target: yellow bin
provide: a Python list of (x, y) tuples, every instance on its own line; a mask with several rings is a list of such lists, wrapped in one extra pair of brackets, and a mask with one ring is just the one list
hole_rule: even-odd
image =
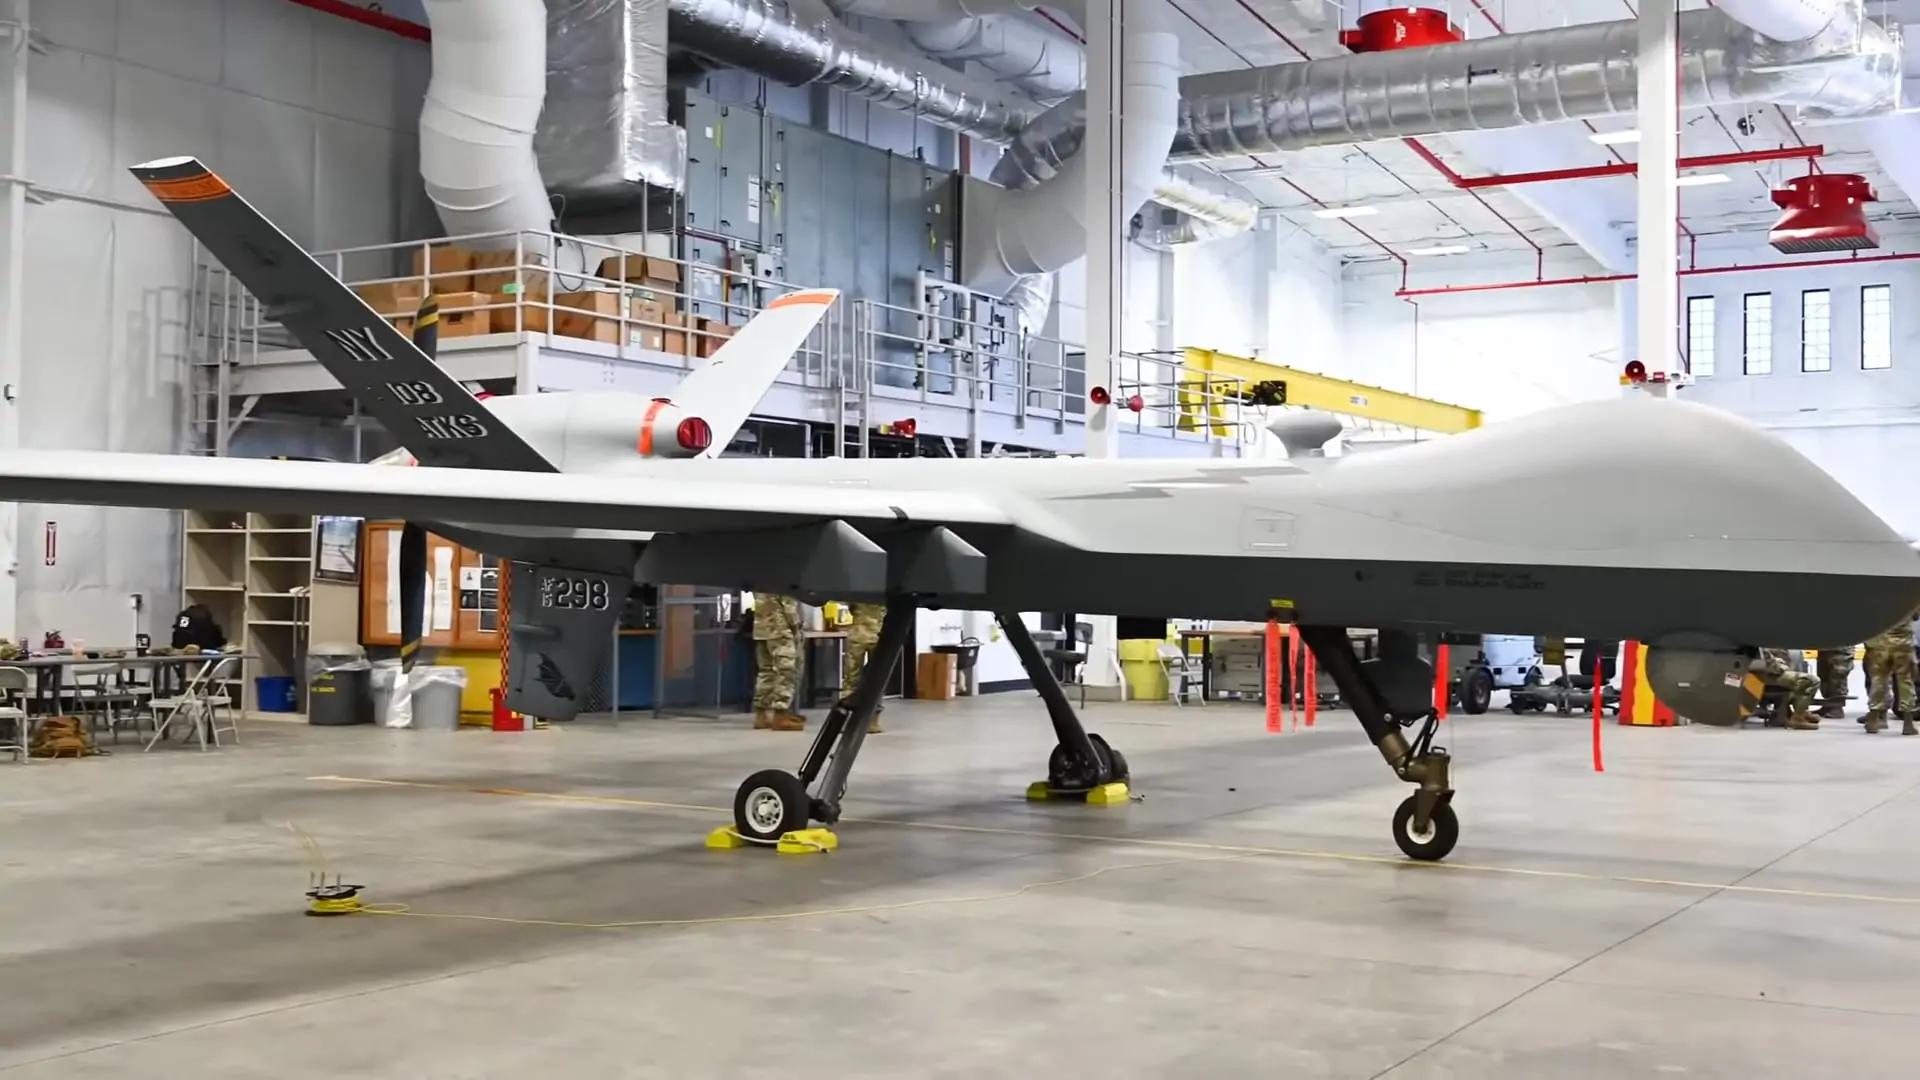
[(1118, 644), (1118, 654), (1129, 697), (1134, 700), (1147, 701), (1165, 701), (1170, 697), (1165, 670), (1159, 658), (1158, 651), (1163, 642), (1149, 639), (1121, 640)]

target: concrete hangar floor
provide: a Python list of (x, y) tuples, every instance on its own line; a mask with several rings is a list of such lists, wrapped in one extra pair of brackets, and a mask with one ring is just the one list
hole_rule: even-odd
[[(797, 759), (805, 739), (713, 720), (588, 721), (522, 736), (249, 725), (240, 748), (141, 753), (0, 770), (0, 1071), (9, 1080), (82, 1077), (307, 1078), (1108, 1077), (1910, 1077), (1920, 1026), (1920, 739), (1864, 736), (1851, 721), (1812, 731), (1606, 728), (1606, 772), (1594, 774), (1585, 719), (1494, 715), (1450, 720), (1466, 837), (1445, 865), (1407, 863), (1380, 826), (1404, 793), (1344, 713), (1324, 713), (1315, 729), (1270, 736), (1251, 707), (1091, 706), (1088, 720), (1131, 757), (1140, 801), (1114, 808), (1024, 802), (1021, 791), (1044, 769), (1049, 731), (1037, 699), (1011, 694), (958, 703), (897, 703), (860, 760), (834, 855), (705, 850), (745, 772)], [(333, 870), (412, 915), (303, 918), (307, 865), (291, 825), (316, 839)]]

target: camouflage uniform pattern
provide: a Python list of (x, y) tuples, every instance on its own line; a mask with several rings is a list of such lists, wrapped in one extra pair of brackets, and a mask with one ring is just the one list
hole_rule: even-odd
[(1851, 648), (1821, 650), (1817, 655), (1816, 670), (1822, 701), (1821, 715), (1826, 718), (1836, 719), (1844, 717), (1844, 702), (1848, 692), (1848, 682), (1854, 667), (1854, 654)]
[(755, 709), (783, 713), (791, 710), (798, 682), (801, 632), (798, 601), (791, 597), (769, 594), (756, 594), (753, 615), (753, 634), (756, 650), (756, 673), (753, 704)]
[(1915, 639), (1911, 620), (1904, 620), (1865, 643), (1865, 664), (1869, 690), (1869, 725), (1876, 727), (1884, 723), (1889, 705), (1893, 705), (1903, 720), (1912, 720), (1915, 714)]
[(869, 655), (877, 644), (886, 612), (885, 606), (877, 604), (850, 604), (852, 621), (849, 627), (843, 666), (843, 693), (851, 694), (857, 685), (859, 676)]
[(1774, 720), (1792, 727), (1815, 726), (1817, 721), (1811, 714), (1811, 706), (1820, 684), (1816, 678), (1794, 668), (1791, 657), (1785, 649), (1762, 649), (1758, 663), (1758, 670), (1769, 686), (1780, 688), (1786, 695)]
[[(879, 639), (886, 612), (885, 606), (876, 604), (849, 604), (852, 619), (844, 652), (842, 695), (850, 698), (857, 686), (860, 674)], [(881, 708), (877, 706), (875, 712), (869, 720), (869, 733), (881, 733), (883, 729), (879, 716)]]

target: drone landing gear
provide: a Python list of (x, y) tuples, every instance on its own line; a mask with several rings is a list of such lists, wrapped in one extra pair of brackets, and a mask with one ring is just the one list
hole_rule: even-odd
[[(1450, 785), (1450, 754), (1432, 745), (1439, 718), (1429, 706), (1395, 709), (1357, 657), (1344, 627), (1299, 626), (1300, 636), (1312, 650), (1319, 665), (1334, 681), (1370, 739), (1399, 778), (1418, 787), (1400, 804), (1392, 818), (1393, 839), (1408, 857), (1422, 862), (1445, 859), (1459, 840), (1459, 822), (1450, 804), (1455, 792)], [(1420, 727), (1410, 742), (1402, 730), (1417, 723)]]
[(1026, 674), (1044, 701), (1058, 742), (1049, 757), (1047, 779), (1030, 785), (1026, 793), (1029, 800), (1077, 799), (1097, 806), (1128, 803), (1130, 772), (1126, 759), (1099, 734), (1087, 732), (1026, 625), (1017, 613), (1000, 613), (996, 618), (1021, 661)]
[(808, 750), (797, 774), (775, 769), (763, 770), (748, 777), (738, 788), (734, 802), (734, 829), (717, 831), (709, 840), (709, 847), (740, 846), (728, 840), (777, 846), (783, 852), (801, 853), (832, 850), (838, 842), (829, 828), (809, 829), (809, 822), (837, 825), (850, 773), (895, 667), (905, 649), (917, 607), (911, 598), (890, 599), (879, 637), (851, 695), (837, 700)]

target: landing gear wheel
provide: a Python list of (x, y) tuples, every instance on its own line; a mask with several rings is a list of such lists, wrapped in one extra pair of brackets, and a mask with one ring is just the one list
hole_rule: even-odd
[(756, 843), (775, 843), (786, 833), (806, 829), (809, 818), (809, 803), (805, 785), (793, 774), (780, 770), (764, 770), (752, 775), (738, 787), (734, 803), (735, 827), (742, 837)]
[(1413, 827), (1416, 796), (1409, 796), (1399, 806), (1393, 816), (1392, 827), (1395, 840), (1400, 848), (1409, 858), (1420, 861), (1438, 861), (1445, 858), (1452, 850), (1457, 842), (1459, 834), (1458, 820), (1449, 803), (1440, 803), (1433, 808), (1427, 830), (1423, 833), (1415, 833)]
[[(1091, 790), (1096, 785), (1099, 769), (1084, 761), (1072, 750), (1064, 744), (1057, 744), (1050, 756), (1048, 766), (1048, 784), (1052, 789), (1062, 792), (1078, 792)], [(1114, 772), (1112, 752), (1103, 739), (1097, 735), (1089, 735), (1094, 751), (1110, 775)]]
[(1471, 715), (1480, 715), (1488, 711), (1494, 689), (1494, 680), (1491, 672), (1487, 668), (1475, 666), (1464, 670), (1460, 678), (1459, 696), (1462, 712)]
[(1089, 733), (1089, 739), (1095, 746), (1097, 751), (1105, 756), (1109, 763), (1110, 782), (1127, 783), (1130, 778), (1130, 770), (1126, 759), (1122, 753), (1112, 748), (1099, 733)]

